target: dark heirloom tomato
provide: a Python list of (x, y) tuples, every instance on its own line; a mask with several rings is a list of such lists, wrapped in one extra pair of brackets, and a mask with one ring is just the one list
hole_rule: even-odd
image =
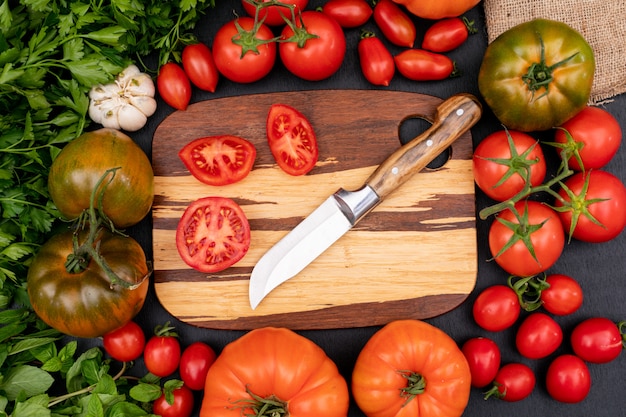
[[(111, 285), (111, 281), (104, 270), (92, 259), (84, 271), (77, 273), (68, 272), (65, 265), (68, 255), (73, 252), (73, 233), (69, 231), (55, 235), (41, 247), (28, 270), (28, 294), (34, 310), (44, 322), (63, 333), (77, 337), (91, 338), (101, 336), (122, 326), (132, 319), (142, 308), (147, 294), (149, 282), (147, 278), (149, 273), (143, 249), (134, 239), (102, 230), (97, 242), (99, 246), (99, 252), (113, 272), (120, 278), (136, 287), (124, 288), (120, 285)], [(81, 244), (87, 233), (81, 233), (78, 240)]]
[(205, 184), (219, 186), (235, 183), (245, 178), (250, 172), (253, 166), (256, 155), (256, 150), (253, 144), (240, 137), (229, 135), (222, 135), (199, 138), (188, 143), (179, 151), (179, 157), (193, 176)]
[(549, 129), (560, 125), (572, 117), (585, 107), (590, 95), (595, 69), (595, 61), (592, 48), (579, 33), (564, 23), (543, 19), (536, 19), (518, 25), (504, 32), (487, 47), (478, 76), (479, 89), (485, 100), (499, 120), (508, 128), (523, 131), (536, 131)]
[(185, 263), (200, 272), (211, 273), (222, 271), (239, 261), (247, 253), (250, 243), (250, 227), (247, 219), (241, 207), (233, 200), (223, 197), (205, 197), (194, 201), (184, 212), (179, 222), (176, 233), (176, 244), (178, 252)]
[(103, 200), (103, 211), (117, 227), (124, 228), (138, 223), (150, 210), (153, 200), (153, 173), (150, 161), (140, 147), (128, 136), (114, 129), (103, 128), (99, 130), (85, 133), (66, 145), (51, 165), (48, 181), (48, 187), (52, 200), (64, 217), (74, 219), (80, 216), (90, 205), (90, 198), (95, 187), (107, 170), (119, 167), (112, 182), (106, 184)]

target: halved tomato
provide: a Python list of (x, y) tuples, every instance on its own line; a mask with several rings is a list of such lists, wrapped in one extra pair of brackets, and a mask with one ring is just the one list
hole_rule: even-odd
[(256, 155), (256, 149), (253, 144), (240, 137), (231, 135), (220, 135), (195, 139), (184, 146), (179, 152), (179, 157), (193, 176), (205, 184), (217, 186), (232, 184), (241, 180), (247, 176), (252, 169)]
[(316, 136), (308, 119), (301, 113), (293, 107), (283, 104), (273, 104), (269, 112), (266, 126), (268, 142), (272, 153), (279, 167), (289, 174), (295, 176), (307, 174), (315, 165), (318, 157), (318, 149)]
[(250, 228), (247, 218), (239, 205), (230, 198), (210, 196), (198, 199), (189, 205), (180, 220), (176, 232), (176, 244), (178, 252), (185, 263), (200, 272), (213, 273), (221, 271), (231, 266), (243, 258), (249, 249), (250, 241)]

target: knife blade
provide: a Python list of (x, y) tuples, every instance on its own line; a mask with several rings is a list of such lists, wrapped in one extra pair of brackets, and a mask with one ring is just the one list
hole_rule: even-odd
[(340, 189), (326, 200), (291, 231), (264, 254), (254, 267), (250, 277), (249, 290), (249, 299), (252, 310), (275, 288), (296, 275), (347, 232), (362, 218), (386, 197), (416, 173), (420, 171), (468, 130), (480, 119), (482, 112), (480, 102), (471, 94), (457, 94), (438, 105), (432, 125), (421, 134), (402, 146), (388, 157), (370, 176), (361, 188), (351, 191)]

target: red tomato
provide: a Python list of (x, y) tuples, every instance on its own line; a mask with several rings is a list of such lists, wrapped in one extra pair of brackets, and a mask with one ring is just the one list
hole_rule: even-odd
[(247, 253), (250, 243), (250, 227), (247, 219), (241, 207), (234, 201), (225, 197), (210, 196), (198, 199), (188, 206), (178, 224), (176, 234), (176, 245), (179, 253), (184, 262), (196, 270), (206, 273), (213, 273), (221, 271), (231, 266), (240, 260)]
[(216, 33), (213, 42), (213, 56), (215, 64), (219, 72), (231, 81), (242, 83), (249, 83), (260, 80), (270, 72), (274, 65), (276, 58), (276, 45), (272, 31), (265, 24), (257, 23), (256, 28), (254, 19), (249, 17), (240, 17), (223, 25)]
[(296, 176), (307, 174), (315, 166), (318, 156), (317, 140), (313, 129), (307, 118), (296, 109), (284, 104), (273, 104), (269, 110), (266, 127), (268, 142), (272, 153), (277, 163), (282, 170), (291, 175)]
[(468, 339), (462, 346), (462, 351), (469, 365), (472, 379), (471, 385), (477, 388), (481, 388), (486, 386), (493, 381), (500, 367), (501, 356), (500, 349), (494, 341), (488, 338), (482, 337)]
[(161, 66), (157, 78), (157, 88), (160, 95), (167, 104), (179, 110), (186, 110), (191, 98), (191, 84), (184, 70), (176, 63), (170, 62)]
[(577, 403), (583, 400), (588, 395), (591, 385), (591, 377), (587, 366), (583, 360), (574, 355), (566, 354), (558, 357), (549, 365), (546, 377), (546, 387), (549, 394), (555, 400), (566, 403)]
[[(308, 3), (308, 0), (281, 0), (280, 4), (270, 5), (266, 5), (259, 8), (258, 19), (268, 26), (279, 26), (285, 24), (285, 18), (290, 19), (291, 17), (291, 12), (288, 6), (292, 5), (294, 8), (294, 14), (297, 16), (299, 12), (305, 9)], [(242, 0), (242, 4), (246, 12), (249, 16), (254, 17), (257, 9), (253, 3), (249, 0)], [(272, 0), (261, 0), (260, 3), (268, 3)]]
[(171, 405), (167, 400), (167, 396), (164, 392), (153, 404), (153, 414), (163, 417), (189, 417), (192, 415), (194, 403), (194, 397), (192, 391), (184, 385), (180, 387), (173, 389), (171, 393), (173, 397)]
[(525, 357), (531, 359), (538, 359), (543, 358), (553, 353), (561, 345), (563, 338), (563, 333), (561, 328), (556, 321), (546, 314), (539, 312), (528, 315), (518, 329), (516, 335), (516, 346), (520, 354)]
[(398, 46), (413, 48), (416, 37), (416, 29), (415, 25), (409, 16), (396, 4), (390, 0), (380, 0), (375, 5), (373, 13), (374, 20), (377, 25), (387, 40)]
[(395, 65), (393, 57), (379, 38), (369, 32), (365, 32), (362, 36), (358, 44), (358, 52), (362, 71), (366, 79), (374, 85), (388, 86), (394, 75), (395, 71)]
[(296, 76), (309, 81), (318, 81), (329, 77), (335, 73), (342, 65), (346, 49), (346, 39), (342, 28), (333, 18), (321, 12), (315, 11), (304, 11), (296, 22), (296, 33), (293, 27), (287, 26), (283, 29), (279, 46), (280, 58), (287, 69)]
[(425, 32), (422, 44), (422, 48), (433, 52), (448, 52), (462, 45), (467, 39), (470, 34), (476, 33), (476, 29), (473, 26), (473, 22), (464, 17), (454, 17), (437, 21), (431, 26)]
[(512, 130), (499, 130), (485, 137), (477, 146), (473, 155), (473, 171), (476, 184), (483, 192), (496, 201), (505, 201), (519, 193), (526, 187), (540, 186), (546, 176), (546, 163), (543, 151), (537, 140), (525, 133)]
[(570, 236), (582, 241), (591, 242), (603, 242), (608, 241), (618, 236), (626, 226), (626, 188), (620, 179), (610, 173), (600, 170), (594, 170), (575, 174), (565, 181), (565, 187), (559, 191), (559, 195), (564, 199), (565, 203), (558, 198), (555, 202), (555, 206), (560, 210), (559, 214), (565, 230), (569, 231)]
[(548, 276), (545, 280), (549, 287), (541, 291), (540, 297), (543, 307), (549, 312), (556, 315), (567, 315), (572, 313), (579, 309), (583, 301), (583, 293), (582, 289), (576, 280), (566, 275), (558, 274), (553, 274)]
[(532, 392), (536, 383), (536, 378), (532, 370), (527, 365), (520, 363), (510, 363), (501, 367), (494, 380), (493, 387), (485, 394), (485, 399), (494, 396), (499, 399), (509, 402), (514, 402), (519, 401), (529, 396)]
[(141, 327), (135, 321), (130, 321), (123, 326), (113, 331), (108, 333), (103, 336), (103, 346), (106, 352), (113, 358), (119, 361), (124, 362), (132, 361), (140, 357), (143, 352), (145, 344), (145, 336)]
[(240, 137), (229, 135), (205, 137), (194, 140), (185, 145), (179, 152), (179, 157), (193, 176), (205, 184), (216, 186), (228, 185), (242, 180), (248, 175), (252, 168), (256, 157), (256, 149), (253, 144)]
[(210, 49), (203, 43), (189, 44), (183, 49), (182, 56), (182, 62), (184, 70), (191, 82), (197, 87), (205, 91), (214, 92), (219, 78), (219, 74)]
[(372, 15), (372, 8), (366, 0), (331, 0), (322, 6), (322, 12), (334, 18), (342, 28), (352, 28), (360, 26), (366, 23)]
[(166, 377), (174, 373), (177, 369), (180, 361), (181, 351), (179, 340), (174, 334), (167, 332), (160, 333), (158, 332), (150, 338), (146, 344), (144, 351), (144, 363), (148, 371), (158, 377)]
[(405, 77), (411, 80), (418, 81), (427, 81), (442, 80), (454, 76), (456, 70), (454, 62), (448, 57), (444, 55), (420, 49), (408, 49), (401, 52), (394, 57), (395, 64), (399, 72)]
[(565, 242), (564, 232), (557, 213), (547, 205), (534, 201), (521, 201), (515, 204), (515, 210), (520, 214), (521, 222), (510, 208), (502, 211), (491, 225), (489, 232), (489, 245), (491, 253), (497, 263), (508, 273), (521, 277), (526, 277), (539, 274), (552, 266), (560, 256), (564, 248)]
[(514, 324), (520, 315), (521, 308), (518, 297), (514, 290), (505, 285), (494, 285), (487, 288), (480, 293), (474, 302), (473, 307), (473, 316), (476, 323), (482, 328), (486, 330), (495, 332), (505, 330)]
[(209, 346), (202, 342), (194, 342), (185, 349), (182, 354), (179, 366), (179, 371), (181, 378), (187, 387), (193, 390), (203, 390), (206, 382), (206, 376), (210, 367), (216, 359), (216, 352)]
[(624, 326), (624, 322), (617, 325), (609, 319), (601, 317), (595, 317), (584, 320), (575, 327), (571, 335), (571, 342), (573, 350), (579, 357), (588, 362), (595, 363), (607, 363), (617, 358), (626, 346), (626, 336), (620, 329)]
[(567, 161), (571, 169), (581, 170), (581, 163), (585, 170), (601, 168), (609, 162), (617, 152), (622, 140), (622, 130), (616, 119), (607, 111), (597, 107), (588, 106), (566, 122), (561, 127), (571, 134), (573, 142), (569, 142), (565, 131), (561, 129), (556, 130), (555, 139), (556, 143), (562, 143), (569, 152), (578, 152), (578, 158), (575, 154)]

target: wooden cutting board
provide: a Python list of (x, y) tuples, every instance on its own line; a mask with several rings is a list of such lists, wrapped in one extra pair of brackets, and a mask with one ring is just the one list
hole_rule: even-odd
[[(167, 117), (156, 129), (153, 140), (152, 159), (155, 176), (155, 197), (153, 209), (154, 280), (156, 295), (166, 310), (184, 322), (201, 327), (244, 330), (266, 326), (282, 326), (294, 329), (342, 328), (381, 325), (393, 320), (409, 318), (424, 319), (445, 313), (461, 304), (474, 288), (477, 272), (474, 188), (471, 163), (472, 143), (469, 131), (454, 143), (449, 160), (439, 169), (422, 171), (397, 190), (330, 248), (298, 275), (272, 291), (254, 311), (250, 308), (248, 298), (249, 276), (256, 262), (266, 251), (338, 188), (357, 189), (384, 159), (401, 145), (401, 137), (417, 118), (431, 120), (442, 99), (411, 92), (360, 90), (317, 90), (302, 92), (271, 93), (222, 98), (196, 103)], [(184, 210), (193, 200), (210, 195), (230, 197), (242, 207), (251, 225), (251, 246), (245, 257), (235, 265), (220, 273), (208, 275), (191, 269), (180, 259), (175, 244), (175, 228)], [(200, 137), (220, 134), (238, 135), (252, 142), (258, 150), (253, 171), (242, 182), (222, 187), (204, 185), (191, 176), (178, 157), (178, 152), (187, 142)], [(320, 157), (315, 168), (305, 176), (295, 177), (285, 174), (275, 163), (266, 141), (265, 124), (269, 107), (276, 102), (291, 105), (308, 117), (317, 134)], [(423, 132), (424, 128), (411, 134), (409, 139)]]

